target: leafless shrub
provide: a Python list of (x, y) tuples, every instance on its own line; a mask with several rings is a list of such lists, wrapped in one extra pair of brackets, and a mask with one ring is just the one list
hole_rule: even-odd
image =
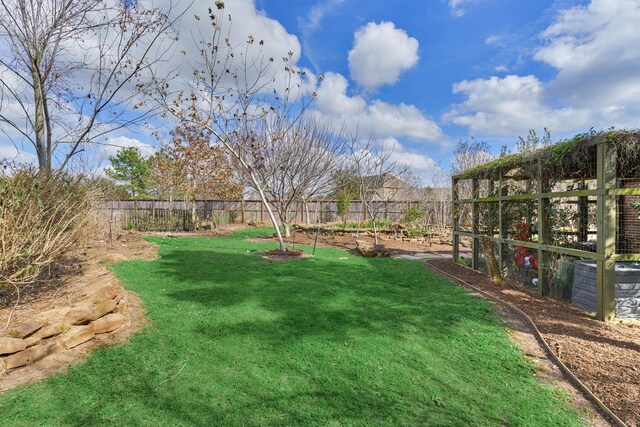
[(97, 193), (88, 186), (83, 178), (61, 173), (50, 175), (42, 175), (34, 167), (26, 166), (13, 171), (4, 170), (0, 172), (0, 296), (19, 298), (21, 289), (25, 286), (40, 282), (49, 278), (54, 267), (66, 259), (69, 254), (87, 235), (94, 216), (92, 206)]

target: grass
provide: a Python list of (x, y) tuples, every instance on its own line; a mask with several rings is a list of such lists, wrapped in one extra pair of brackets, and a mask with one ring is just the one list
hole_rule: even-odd
[(151, 425), (475, 425), (518, 426), (581, 425), (579, 415), (552, 391), (534, 380), (534, 371), (513, 344), (489, 303), (477, 300), (470, 294), (424, 269), (419, 262), (359, 258), (335, 249), (319, 248), (315, 257), (284, 263), (267, 263), (255, 253), (274, 246), (244, 241), (250, 234), (265, 234), (262, 229), (219, 238), (151, 239), (159, 244), (161, 258), (154, 261), (129, 261), (112, 266), (125, 285), (141, 296), (152, 324), (121, 347), (99, 349), (83, 364), (71, 368), (67, 374), (0, 395), (0, 423), (4, 425)]

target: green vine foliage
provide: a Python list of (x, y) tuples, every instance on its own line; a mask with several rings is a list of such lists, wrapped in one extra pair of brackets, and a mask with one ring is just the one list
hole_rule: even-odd
[(530, 152), (509, 154), (503, 155), (493, 161), (465, 171), (455, 177), (460, 180), (469, 179), (492, 179), (497, 180), (500, 175), (517, 168), (522, 176), (536, 177), (540, 167), (543, 176), (552, 179), (576, 179), (588, 177), (595, 177), (595, 160), (596, 146), (601, 143), (613, 144), (617, 153), (618, 177), (635, 176), (640, 170), (640, 130), (622, 130), (594, 131), (593, 129), (589, 132), (577, 135), (571, 139), (560, 141), (552, 145), (547, 145)]

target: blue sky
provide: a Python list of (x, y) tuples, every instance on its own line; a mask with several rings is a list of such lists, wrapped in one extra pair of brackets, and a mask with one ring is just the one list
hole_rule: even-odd
[[(301, 64), (320, 74), (338, 73), (348, 80), (347, 96), (361, 96), (369, 103), (379, 100), (396, 105), (402, 103), (414, 106), (443, 132), (439, 135), (410, 138), (405, 135), (385, 135), (397, 139), (403, 153), (416, 158), (414, 162), (424, 177), (429, 169), (422, 156), (429, 157), (446, 169), (451, 162), (452, 146), (456, 141), (473, 137), (489, 142), (497, 154), (502, 144), (513, 148), (518, 136), (524, 136), (530, 127), (540, 131), (547, 126), (555, 139), (568, 137), (591, 128), (637, 127), (638, 102), (626, 94), (640, 94), (640, 32), (636, 26), (640, 21), (639, 3), (629, 0), (398, 0), (394, 1), (336, 0), (310, 1), (258, 0), (256, 6), (297, 36), (302, 46)], [(381, 23), (392, 23), (394, 28), (417, 42), (417, 61), (401, 71), (395, 83), (366, 87), (353, 76), (349, 53), (358, 48), (356, 33), (368, 27), (371, 34), (381, 30)], [(377, 52), (374, 44), (360, 48), (381, 65), (398, 45), (382, 46)]]
[[(637, 128), (640, 115), (640, 2), (633, 0), (249, 0), (225, 0), (226, 9), (233, 17), (233, 33), (239, 38), (251, 34), (269, 44), (272, 52), (294, 52), (294, 65), (324, 79), (314, 88), (318, 95), (311, 107), (318, 115), (335, 124), (344, 124), (364, 135), (369, 135), (394, 152), (397, 158), (412, 165), (416, 173), (428, 184), (437, 168), (448, 169), (457, 140), (474, 138), (487, 141), (498, 154), (501, 145), (514, 146), (518, 136), (524, 136), (531, 127), (539, 131), (547, 126), (554, 140), (594, 129)], [(145, 129), (113, 133), (104, 154), (110, 155), (120, 146), (134, 145), (150, 149), (158, 144)], [(212, 1), (196, 0), (179, 27), (183, 36), (192, 26), (193, 14), (205, 14)], [(13, 150), (0, 136), (0, 157)]]

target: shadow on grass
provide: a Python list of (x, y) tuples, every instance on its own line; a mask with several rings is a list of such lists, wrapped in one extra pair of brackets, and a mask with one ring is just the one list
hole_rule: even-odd
[[(469, 304), (470, 298), (466, 293), (452, 289), (441, 281), (425, 286), (426, 275), (420, 264), (393, 260), (352, 259), (350, 263), (318, 259), (305, 259), (282, 263), (267, 263), (252, 254), (231, 254), (219, 251), (198, 251), (197, 259), (210, 261), (204, 264), (194, 260), (193, 251), (174, 250), (163, 256), (159, 271), (171, 283), (188, 283), (185, 288), (177, 287), (167, 292), (168, 297), (180, 302), (196, 303), (210, 309), (230, 308), (245, 306), (247, 310), (263, 310), (274, 315), (267, 321), (261, 319), (224, 323), (199, 328), (199, 332), (214, 337), (230, 336), (239, 334), (252, 335), (269, 341), (298, 339), (308, 335), (333, 335), (338, 340), (342, 340), (352, 331), (402, 338), (406, 334), (414, 334), (417, 327), (432, 339), (449, 333), (461, 319), (472, 318), (477, 322), (494, 325), (496, 318), (487, 304)], [(409, 277), (412, 271), (416, 277)]]
[(17, 425), (102, 425), (109, 423), (124, 425), (479, 425), (571, 425), (573, 418), (559, 424), (556, 416), (564, 409), (531, 379), (531, 370), (509, 343), (488, 303), (475, 301), (470, 294), (425, 270), (419, 262), (357, 258), (333, 249), (320, 249), (317, 257), (282, 263), (268, 263), (254, 253), (268, 248), (240, 241), (236, 238), (188, 239), (161, 245), (161, 258), (151, 262), (136, 261), (119, 264), (115, 269), (126, 285), (141, 295), (153, 324), (122, 347), (100, 350), (83, 365), (71, 368), (70, 374), (0, 397), (0, 416)]

